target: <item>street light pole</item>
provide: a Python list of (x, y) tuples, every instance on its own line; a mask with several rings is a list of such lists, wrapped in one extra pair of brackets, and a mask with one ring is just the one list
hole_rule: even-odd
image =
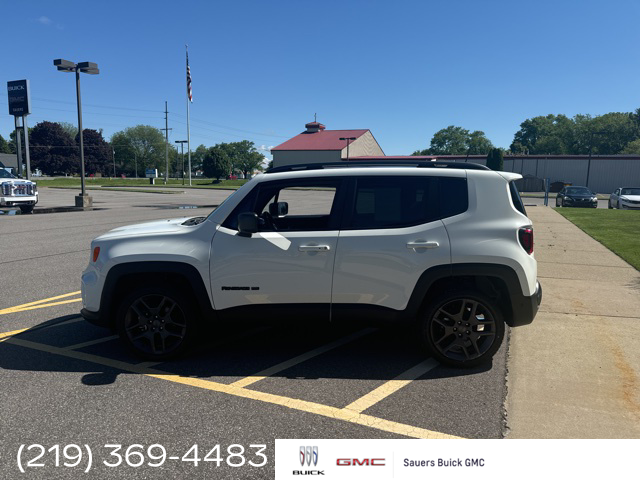
[[(85, 165), (84, 161), (83, 140), (82, 114), (81, 103), (80, 76), (80, 72), (76, 65), (75, 70), (76, 83), (77, 99), (77, 108), (78, 116), (80, 151), (81, 175), (81, 195), (83, 198), (87, 196), (85, 188)], [(84, 205), (84, 199), (83, 201), (83, 207)]]
[(590, 137), (589, 154), (587, 172), (585, 185), (588, 189), (589, 187), (590, 169), (591, 166), (592, 152), (593, 136), (597, 134), (605, 134), (609, 132), (603, 131), (598, 131), (596, 132), (590, 132)]
[(344, 141), (345, 139), (347, 142), (347, 155), (346, 159), (348, 162), (349, 158), (349, 147), (350, 141), (352, 141), (356, 139), (356, 137), (340, 137), (339, 139)]
[(80, 73), (95, 74), (99, 74), (99, 70), (97, 64), (92, 62), (81, 62), (77, 64), (67, 60), (61, 59), (55, 59), (53, 63), (59, 71), (70, 73), (74, 71), (76, 79), (77, 104), (79, 133), (81, 172), (81, 194), (76, 197), (76, 206), (85, 208), (91, 206), (92, 202), (91, 197), (86, 194), (85, 183), (85, 169), (83, 143), (82, 113), (81, 104)]

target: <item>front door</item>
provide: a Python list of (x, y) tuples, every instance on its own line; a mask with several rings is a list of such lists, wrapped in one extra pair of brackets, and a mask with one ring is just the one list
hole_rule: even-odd
[[(338, 179), (298, 179), (293, 181), (281, 181), (263, 182), (255, 187), (259, 190), (251, 193), (253, 200), (239, 204), (240, 211), (234, 211), (218, 230), (213, 239), (210, 260), (211, 284), (215, 308), (224, 317), (267, 315), (288, 316), (329, 320), (332, 277), (337, 244), (342, 180)], [(247, 238), (238, 234), (236, 216), (245, 212), (255, 212), (260, 218), (261, 230)]]

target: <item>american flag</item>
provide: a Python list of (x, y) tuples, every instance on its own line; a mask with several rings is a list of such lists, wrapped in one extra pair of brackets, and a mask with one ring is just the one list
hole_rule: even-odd
[(190, 69), (189, 65), (188, 56), (188, 52), (186, 57), (187, 75), (187, 92), (190, 102), (193, 102), (192, 94), (191, 79)]

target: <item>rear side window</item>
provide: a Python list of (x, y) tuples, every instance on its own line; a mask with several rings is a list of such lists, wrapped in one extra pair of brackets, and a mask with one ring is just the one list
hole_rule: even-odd
[(526, 216), (526, 211), (520, 196), (520, 195), (514, 180), (509, 183), (509, 187), (512, 201), (515, 208), (521, 213)]
[(378, 229), (399, 228), (419, 225), (464, 212), (468, 207), (466, 179), (423, 176), (390, 176), (386, 177), (357, 177), (353, 201), (353, 206), (346, 224), (346, 229)]

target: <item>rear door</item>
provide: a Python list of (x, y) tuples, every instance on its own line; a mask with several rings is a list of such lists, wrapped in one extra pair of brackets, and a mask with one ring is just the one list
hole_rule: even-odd
[(375, 311), (383, 315), (405, 309), (421, 273), (434, 266), (449, 265), (451, 256), (449, 239), (441, 218), (450, 215), (451, 210), (467, 210), (466, 172), (461, 171), (451, 171), (452, 178), (444, 178), (436, 172), (431, 175), (362, 176), (355, 179), (339, 238), (332, 292), (332, 319), (344, 318), (359, 311), (365, 315)]

